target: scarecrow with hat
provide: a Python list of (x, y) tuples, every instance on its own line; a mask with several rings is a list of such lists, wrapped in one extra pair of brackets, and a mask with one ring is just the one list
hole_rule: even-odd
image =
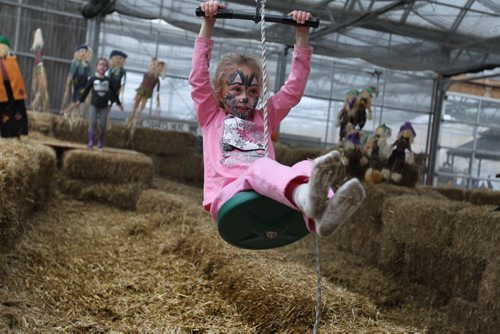
[[(416, 133), (411, 123), (410, 122), (406, 122), (400, 127), (398, 137), (395, 142), (390, 146), (393, 147), (392, 152), (389, 157), (387, 163), (387, 169), (383, 171), (383, 175), (388, 179), (389, 175), (393, 182), (398, 183), (402, 180), (402, 174), (406, 160), (411, 161), (413, 157), (413, 153), (411, 149), (411, 145), (413, 142), (415, 136), (416, 138)], [(410, 151), (410, 155), (407, 160), (406, 154), (406, 150)]]
[(126, 53), (119, 50), (112, 50), (109, 57), (110, 59), (110, 67), (106, 75), (110, 78), (113, 85), (117, 91), (117, 95), (120, 96), (121, 91), (124, 86), (126, 78), (126, 71), (124, 67), (126, 60), (128, 56)]
[(367, 119), (372, 121), (373, 115), (371, 108), (372, 100), (373, 95), (378, 96), (379, 88), (374, 86), (371, 86), (363, 90), (362, 90), (358, 97), (357, 102), (357, 107), (356, 114), (354, 118), (354, 124), (359, 126), (360, 129), (363, 129)]
[(9, 55), (11, 45), (9, 40), (4, 36), (0, 35), (0, 125), (0, 133), (1, 137), (17, 137), (28, 134), (28, 123), (25, 102), (27, 96), (24, 81), (15, 56)]
[[(126, 71), (124, 67), (126, 60), (128, 56), (125, 52), (118, 50), (112, 50), (109, 57), (110, 59), (110, 67), (106, 74), (110, 79), (112, 86), (116, 92), (116, 96), (121, 97), (121, 103), (123, 99), (123, 94), (126, 77)], [(111, 112), (108, 113), (107, 127), (108, 131), (112, 127)]]
[[(73, 118), (81, 116), (77, 104), (80, 99), (81, 94), (87, 84), (88, 80), (92, 73), (90, 63), (92, 56), (92, 49), (85, 44), (82, 44), (75, 48), (74, 56), (71, 64), (70, 71), (67, 82), (65, 94), (63, 100), (63, 107), (61, 108), (64, 116)], [(70, 93), (71, 95), (71, 103), (66, 107)]]

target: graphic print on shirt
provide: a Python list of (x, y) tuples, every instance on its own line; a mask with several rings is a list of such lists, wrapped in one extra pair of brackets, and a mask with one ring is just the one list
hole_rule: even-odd
[(251, 121), (241, 119), (228, 114), (224, 121), (224, 126), (221, 144), (221, 150), (223, 155), (221, 162), (223, 165), (228, 166), (240, 163), (251, 163), (260, 158), (264, 157), (264, 134), (263, 127), (258, 125)]
[(109, 90), (109, 82), (106, 80), (100, 81), (102, 80), (94, 80), (93, 85), (94, 92), (98, 94), (100, 97), (104, 97)]

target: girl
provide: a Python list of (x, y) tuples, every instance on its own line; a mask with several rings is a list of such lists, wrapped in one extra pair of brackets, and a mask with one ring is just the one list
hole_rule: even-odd
[(88, 148), (93, 148), (94, 144), (94, 137), (97, 120), (99, 117), (99, 133), (98, 148), (102, 149), (104, 145), (104, 138), (106, 127), (107, 115), (113, 102), (115, 102), (123, 112), (123, 107), (120, 102), (118, 97), (116, 88), (113, 87), (111, 79), (104, 75), (108, 69), (108, 61), (104, 58), (99, 58), (96, 64), (96, 71), (94, 76), (90, 78), (77, 102), (77, 106), (86, 99), (88, 93), (92, 90), (91, 102), (89, 112), (89, 129)]
[[(265, 158), (264, 149), (263, 112), (255, 109), (262, 90), (262, 69), (259, 59), (251, 55), (233, 54), (224, 57), (220, 60), (216, 70), (212, 88), (210, 84), (209, 71), (210, 54), (213, 44), (211, 37), (215, 25), (217, 9), (226, 7), (216, 1), (207, 1), (200, 5), (205, 14), (195, 45), (190, 82), (198, 121), (203, 134), (204, 170), (204, 195), (203, 206), (216, 220), (219, 211), (223, 204), (239, 191), (252, 189), (258, 193), (302, 212), (309, 230), (324, 236), (329, 234), (340, 224), (348, 219), (361, 203), (365, 196), (364, 189), (355, 178), (339, 188), (334, 197), (330, 187), (334, 174), (333, 168), (340, 160), (339, 152), (334, 151), (311, 161), (303, 161), (291, 167), (282, 165), (274, 160), (274, 151), (269, 137), (269, 156)], [(292, 107), (298, 104), (304, 92), (309, 71), (312, 49), (308, 44), (309, 35), (308, 27), (296, 27), (296, 40), (290, 74), (283, 88), (268, 100), (268, 118), (270, 133), (288, 113)], [(298, 23), (303, 23), (311, 17), (310, 12), (294, 11), (288, 14)]]

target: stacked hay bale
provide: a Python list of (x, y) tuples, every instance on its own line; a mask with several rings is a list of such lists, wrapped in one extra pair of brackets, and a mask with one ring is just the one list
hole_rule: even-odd
[(54, 124), (54, 136), (59, 139), (73, 142), (82, 143), (87, 143), (88, 139), (88, 121), (82, 118), (73, 120), (62, 117), (56, 117)]
[(452, 284), (453, 294), (448, 306), (454, 319), (467, 323), (472, 329), (478, 332), (500, 332), (500, 254), (499, 250), (500, 240), (500, 212), (491, 210), (484, 206), (471, 206), (456, 212), (449, 218), (455, 222), (455, 227), (451, 239), (450, 252), (460, 258), (463, 265), (455, 271), (456, 280)]
[(462, 201), (466, 201), (478, 205), (495, 205), (495, 206), (500, 204), (500, 192), (489, 189), (475, 189), (471, 190), (459, 188), (453, 188), (437, 187), (432, 189), (442, 194), (451, 200)]
[(57, 116), (49, 113), (45, 113), (28, 111), (28, 117), (29, 121), (28, 124), (30, 133), (32, 132), (36, 132), (40, 133), (44, 135), (54, 137), (54, 129), (56, 121)]
[(113, 123), (111, 127), (106, 130), (105, 146), (109, 147), (113, 147), (127, 149), (131, 148), (129, 144), (131, 139), (131, 131), (125, 127), (124, 123)]
[(367, 197), (361, 207), (346, 224), (342, 225), (331, 237), (334, 245), (340, 249), (361, 257), (369, 264), (374, 265), (378, 264), (382, 243), (380, 231), (383, 229), (382, 213), (383, 209), (383, 204), (387, 199), (395, 196), (416, 194), (417, 190), (388, 184), (380, 184), (376, 185), (365, 185)]
[(72, 150), (65, 153), (63, 159), (63, 174), (59, 181), (59, 185), (62, 191), (82, 200), (93, 200), (102, 201), (120, 208), (134, 210), (139, 195), (142, 191), (151, 187), (154, 172), (152, 159), (140, 153), (132, 153), (112, 152), (93, 150)]
[(0, 252), (3, 253), (11, 248), (17, 238), (22, 232), (23, 225), (31, 213), (42, 206), (52, 195), (54, 175), (56, 168), (56, 160), (55, 153), (51, 149), (24, 139), (0, 139)]
[(387, 199), (383, 204), (382, 217), (383, 227), (380, 234), (384, 247), (381, 248), (379, 263), (384, 269), (399, 278), (403, 284), (418, 284), (436, 291), (434, 303), (439, 306), (446, 306), (456, 320), (462, 322), (467, 330), (481, 332), (498, 332), (500, 328), (500, 306), (499, 302), (500, 260), (498, 253), (498, 247), (500, 240), (500, 215), (485, 206), (475, 206), (469, 203), (414, 196), (398, 196)]
[[(106, 132), (105, 147), (113, 147), (138, 151), (152, 157), (154, 164), (154, 170), (156, 174), (164, 177), (176, 179), (199, 186), (203, 185), (203, 160), (202, 155), (196, 152), (196, 145), (197, 139), (195, 135), (186, 132), (170, 131), (140, 127), (130, 130), (120, 123), (116, 123)], [(88, 139), (88, 123), (86, 119), (71, 120), (53, 115), (30, 112), (29, 114), (32, 130), (62, 140), (80, 143), (86, 143)]]
[[(340, 227), (324, 244), (323, 253), (333, 253), (329, 248), (346, 251), (362, 259), (363, 263), (375, 266), (400, 283), (406, 290), (401, 292), (418, 300), (425, 305), (445, 309), (450, 316), (463, 325), (468, 331), (481, 332), (500, 332), (500, 311), (500, 258), (498, 254), (498, 246), (500, 242), (500, 214), (489, 205), (480, 206), (464, 201), (451, 201), (439, 191), (428, 187), (407, 188), (384, 184), (366, 186), (367, 198), (362, 206), (347, 223)], [(477, 201), (482, 204), (488, 204), (492, 197), (476, 196)]]
[(203, 183), (203, 159), (202, 155), (196, 152), (196, 136), (186, 132), (168, 131), (146, 128), (136, 128), (131, 139), (130, 148), (134, 150), (142, 152), (149, 155), (153, 158), (155, 165), (155, 172), (164, 177), (170, 178), (201, 186)]
[(289, 166), (291, 166), (298, 162), (309, 159), (313, 159), (324, 154), (329, 151), (325, 149), (315, 148), (291, 148), (281, 143), (277, 142), (273, 144), (275, 152), (276, 160), (282, 164)]

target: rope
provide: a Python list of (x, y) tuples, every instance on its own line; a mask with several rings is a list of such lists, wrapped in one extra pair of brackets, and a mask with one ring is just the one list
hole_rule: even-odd
[(265, 6), (266, 0), (260, 0), (261, 7), (260, 10), (261, 19), (260, 23), (261, 27), (261, 41), (262, 59), (263, 81), (263, 106), (264, 128), (264, 149), (265, 151), (264, 156), (267, 157), (269, 152), (268, 151), (269, 139), (268, 141), (269, 134), (268, 119), (267, 108), (268, 96), (267, 73), (267, 69), (266, 58), (267, 60), (266, 51), (266, 47), (265, 24)]
[(320, 238), (318, 234), (315, 234), (315, 240), (316, 262), (316, 313), (315, 315), (316, 317), (313, 329), (313, 333), (316, 334), (318, 333), (319, 323), (320, 323), (321, 305), (321, 280), (320, 257)]
[[(261, 39), (262, 59), (263, 81), (263, 107), (264, 129), (264, 143), (265, 157), (268, 157), (269, 133), (267, 107), (268, 96), (267, 75), (267, 66), (266, 62), (267, 58), (266, 53), (265, 21), (265, 6), (266, 0), (255, 0), (260, 2), (260, 14), (261, 18), (260, 22), (261, 28)], [(316, 317), (313, 330), (313, 334), (317, 334), (320, 321), (321, 305), (321, 282), (320, 259), (320, 246), (319, 237), (316, 233), (315, 238), (316, 262)]]

